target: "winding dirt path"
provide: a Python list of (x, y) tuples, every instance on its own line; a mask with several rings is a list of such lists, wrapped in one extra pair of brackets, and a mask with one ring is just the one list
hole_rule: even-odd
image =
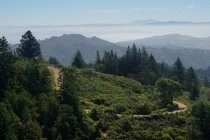
[[(169, 114), (177, 114), (182, 113), (187, 111), (187, 109), (188, 109), (186, 105), (178, 101), (173, 101), (173, 103), (178, 105), (178, 109), (171, 112), (166, 112), (158, 114), (160, 115), (164, 114), (162, 115), (166, 114), (164, 115)], [(150, 114), (148, 115), (129, 115), (130, 116), (134, 116), (132, 117), (139, 118), (149, 117), (153, 116)], [(118, 117), (127, 116), (129, 116), (127, 115), (117, 114)]]
[[(60, 87), (59, 86), (58, 78), (59, 78), (60, 69), (52, 66), (48, 66), (48, 67), (51, 71), (53, 75), (54, 79), (55, 87), (56, 90), (59, 90)], [(178, 109), (171, 112), (165, 112), (161, 114), (175, 114), (179, 113), (186, 112), (188, 108), (187, 107), (185, 104), (178, 101), (173, 101), (173, 103), (178, 105)], [(150, 117), (152, 115), (131, 115), (136, 118), (146, 117)], [(118, 117), (126, 116), (127, 115), (117, 114)], [(90, 113), (91, 111), (87, 109), (85, 111), (86, 113)]]

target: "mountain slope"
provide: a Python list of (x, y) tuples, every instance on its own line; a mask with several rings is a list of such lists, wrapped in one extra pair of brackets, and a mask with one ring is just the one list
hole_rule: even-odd
[(134, 40), (130, 41), (126, 41), (117, 43), (119, 45), (126, 46), (130, 45), (134, 43), (138, 46), (147, 46), (155, 48), (160, 48), (164, 47), (171, 48), (175, 49), (175, 48), (179, 49), (180, 48), (189, 48), (206, 49), (210, 49), (210, 37), (203, 38), (199, 38), (183, 35), (174, 34), (170, 34), (168, 35), (160, 36), (156, 36), (148, 38)]
[(205, 70), (209, 65), (210, 67), (210, 50), (206, 49), (199, 49), (183, 48), (179, 49), (167, 48), (146, 48), (146, 49), (148, 52), (153, 54), (155, 58), (158, 62), (164, 62), (170, 65), (173, 65), (177, 58), (180, 57), (180, 58), (183, 63), (185, 67), (189, 67), (191, 66), (196, 69), (204, 68)]
[(41, 49), (43, 53), (43, 56), (47, 59), (51, 56), (56, 57), (61, 63), (66, 64), (70, 64), (74, 54), (77, 50), (80, 50), (84, 58), (87, 62), (93, 62), (95, 58), (97, 49), (99, 51), (102, 56), (104, 52), (104, 51), (108, 51), (112, 50), (118, 52), (118, 54), (122, 54), (124, 52), (125, 48), (120, 47), (120, 46), (110, 42), (94, 37), (88, 38), (82, 35), (78, 34), (71, 34), (69, 35), (65, 35), (58, 37), (52, 37), (49, 39), (45, 39), (47, 40), (40, 41)]
[[(78, 34), (71, 34), (69, 35), (65, 35), (58, 37), (52, 37), (48, 39), (40, 41), (41, 48), (44, 58), (47, 59), (51, 56), (56, 57), (62, 64), (69, 65), (72, 61), (73, 56), (76, 51), (80, 50), (84, 58), (88, 62), (94, 62), (96, 55), (96, 51), (99, 50), (101, 57), (103, 57), (104, 51), (108, 51), (112, 50), (118, 53), (118, 56), (123, 55), (127, 48), (127, 45), (131, 45), (136, 42), (137, 47), (140, 48), (143, 46), (146, 48), (149, 53), (152, 53), (158, 62), (165, 62), (172, 65), (177, 58), (180, 57), (186, 67), (192, 66), (196, 69), (203, 68), (207, 68), (210, 64), (210, 48), (210, 37), (204, 38), (197, 38), (188, 36), (178, 35), (173, 35), (157, 36), (149, 38), (134, 41), (122, 42), (116, 44), (103, 40), (99, 38), (95, 37), (88, 38), (82, 35)], [(12, 46), (13, 50), (18, 46), (16, 45)]]

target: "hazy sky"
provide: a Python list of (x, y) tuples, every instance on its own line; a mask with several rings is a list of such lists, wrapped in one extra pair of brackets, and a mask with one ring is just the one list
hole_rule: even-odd
[(201, 21), (210, 21), (210, 0), (0, 0), (0, 26), (10, 26), (17, 25), (15, 26), (35, 25), (58, 25), (81, 24), (106, 23), (126, 23), (142, 19), (169, 20)]

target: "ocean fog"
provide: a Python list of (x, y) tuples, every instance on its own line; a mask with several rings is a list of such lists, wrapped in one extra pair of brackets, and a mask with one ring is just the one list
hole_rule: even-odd
[(96, 36), (105, 40), (111, 41), (114, 42), (132, 40), (136, 39), (149, 37), (158, 35), (173, 34), (177, 34), (188, 35), (198, 37), (205, 37), (210, 36), (210, 25), (207, 24), (203, 25), (199, 24), (195, 25), (194, 24), (190, 25), (137, 25), (133, 24), (131, 25), (79, 25), (75, 26), (71, 25), (67, 26), (39, 26), (17, 27), (0, 27), (0, 36), (5, 36), (11, 45), (19, 42), (20, 39), (22, 34), (24, 34), (27, 30), (31, 30), (33, 32), (37, 39), (42, 40), (48, 38), (52, 36), (59, 36), (65, 34), (80, 34), (84, 35), (88, 37)]

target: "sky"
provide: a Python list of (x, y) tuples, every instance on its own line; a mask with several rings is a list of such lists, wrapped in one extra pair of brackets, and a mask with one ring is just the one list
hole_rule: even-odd
[(186, 21), (192, 21), (196, 22), (205, 21), (210, 21), (210, 0), (0, 0), (0, 26), (23, 26), (46, 25), (73, 25), (84, 24), (113, 23), (127, 23), (138, 20), (152, 19), (157, 20), (165, 21), (169, 20)]

